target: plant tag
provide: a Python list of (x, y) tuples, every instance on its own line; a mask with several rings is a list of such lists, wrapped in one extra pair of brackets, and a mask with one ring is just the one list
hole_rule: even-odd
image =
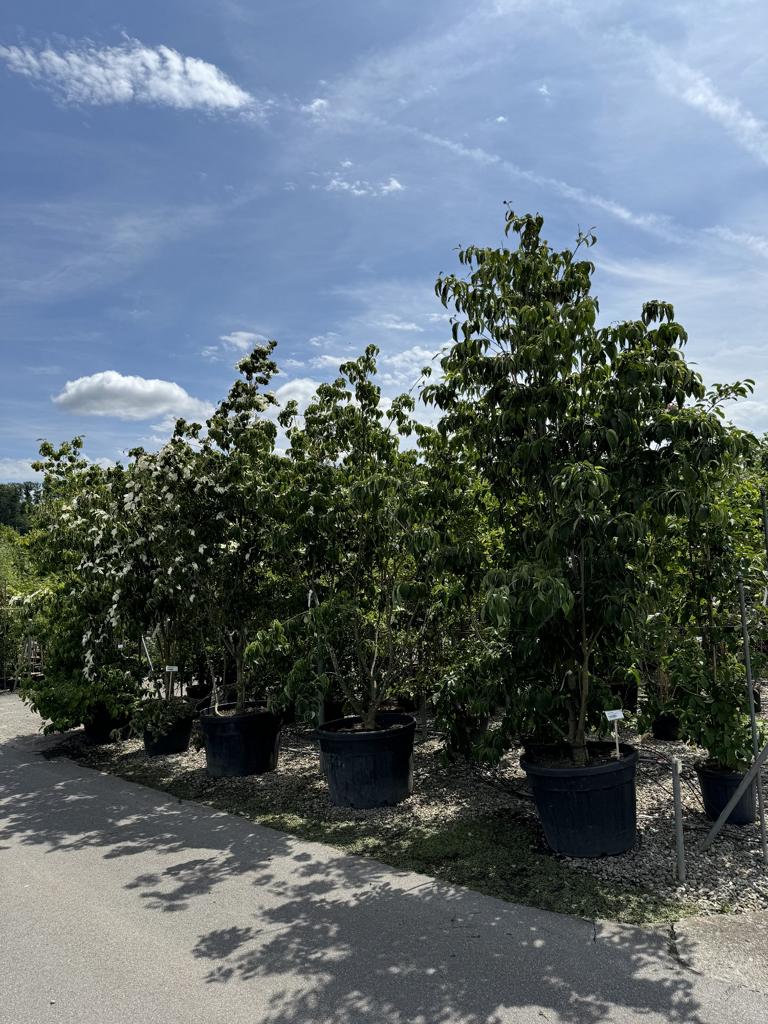
[(604, 712), (605, 715), (608, 721), (615, 721), (624, 719), (624, 715), (623, 710), (619, 709), (614, 710), (609, 710)]
[(178, 671), (178, 666), (176, 665), (166, 665), (165, 667), (165, 671), (171, 673), (179, 672)]

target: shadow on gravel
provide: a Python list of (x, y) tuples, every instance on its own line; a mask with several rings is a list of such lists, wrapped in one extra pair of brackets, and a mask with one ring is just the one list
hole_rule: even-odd
[(219, 887), (237, 885), (243, 899), (235, 921), (199, 934), (192, 950), (211, 985), (249, 987), (270, 978), (270, 1000), (253, 1016), (262, 1024), (380, 1024), (417, 1020), (426, 1024), (500, 1024), (504, 1022), (552, 1021), (561, 1024), (612, 1024), (641, 1017), (684, 1024), (704, 1024), (693, 988), (696, 976), (678, 969), (668, 954), (666, 935), (629, 928), (594, 929), (592, 923), (533, 910), (384, 869), (378, 863), (303, 844), (282, 834), (194, 804), (175, 802), (148, 789), (62, 764), (61, 777), (51, 785), (51, 771), (25, 770), (18, 755), (6, 758), (0, 746), (3, 775), (0, 784), (0, 839), (41, 846), (54, 856), (97, 847), (106, 859), (124, 858), (151, 851), (164, 853), (162, 871), (138, 874), (128, 885), (149, 911), (177, 915), (195, 906), (202, 918), (211, 908)]

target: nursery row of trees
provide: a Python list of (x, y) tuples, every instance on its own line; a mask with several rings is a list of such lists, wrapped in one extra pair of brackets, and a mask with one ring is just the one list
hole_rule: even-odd
[(591, 292), (593, 235), (581, 235), (574, 250), (556, 251), (542, 239), (542, 218), (507, 211), (506, 222), (514, 247), (462, 249), (460, 274), (439, 277), (435, 291), (451, 314), (452, 340), (433, 379), (426, 368), (419, 401), (434, 412), (431, 426), (419, 421), (411, 395), (385, 401), (377, 383), (375, 346), (341, 366), (337, 380), (321, 385), (302, 415), (294, 403), (278, 410), (271, 392), (274, 342), (257, 348), (239, 364), (239, 378), (205, 425), (179, 421), (170, 440), (156, 452), (135, 449), (126, 464), (104, 469), (83, 459), (80, 439), (40, 449), (45, 482), (25, 546), (42, 581), (7, 610), (45, 649), (45, 676), (27, 680), (25, 694), (58, 729), (85, 722), (98, 706), (140, 714), (144, 723), (172, 718), (182, 683), (232, 691), (239, 712), (255, 697), (316, 722), (326, 700), (338, 700), (370, 730), (388, 701), (407, 698), (433, 709), (451, 745), (493, 759), (518, 740), (566, 744), (576, 765), (589, 761), (588, 735), (639, 684), (646, 718), (674, 709), (687, 735), (704, 745), (722, 767), (740, 768), (752, 758), (738, 632), (733, 629), (739, 575), (746, 581), (759, 655), (765, 568), (759, 489), (764, 476), (765, 445), (724, 418), (723, 405), (750, 393), (751, 381), (707, 388), (683, 355), (686, 334), (666, 302), (648, 301), (638, 319), (598, 327), (598, 302)]

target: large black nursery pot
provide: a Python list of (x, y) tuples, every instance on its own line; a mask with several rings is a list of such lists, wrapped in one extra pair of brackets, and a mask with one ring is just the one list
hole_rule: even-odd
[[(202, 712), (200, 720), (206, 754), (208, 774), (213, 777), (235, 777), (266, 773), (277, 768), (281, 731), (281, 719), (263, 706), (251, 706), (243, 713), (218, 715), (212, 707)], [(219, 711), (232, 712), (237, 707), (235, 703), (219, 704)]]
[[(705, 764), (697, 764), (696, 770), (700, 783), (706, 816), (711, 820), (717, 820), (743, 779), (744, 773), (719, 769)], [(756, 788), (754, 783), (747, 788), (726, 820), (727, 824), (741, 826), (753, 823), (756, 817), (755, 805), (756, 795)]]
[(622, 854), (634, 846), (636, 833), (636, 800), (635, 781), (638, 751), (625, 743), (620, 745), (621, 758), (611, 757), (612, 744), (590, 744), (590, 755), (600, 758), (599, 762), (584, 766), (556, 765), (524, 756), (520, 760), (531, 784), (534, 800), (547, 842), (553, 851), (566, 856), (583, 858)]
[(681, 724), (679, 716), (672, 712), (662, 712), (653, 719), (651, 726), (652, 735), (657, 740), (674, 742), (680, 740), (680, 734)]
[(178, 719), (172, 723), (164, 733), (160, 734), (144, 729), (143, 740), (146, 754), (152, 757), (186, 752), (189, 748), (194, 718), (191, 714), (187, 717)]
[(317, 731), (321, 755), (321, 766), (329, 787), (331, 801), (337, 806), (363, 808), (394, 805), (405, 799), (413, 791), (413, 750), (416, 721), (412, 715), (399, 712), (379, 712), (376, 717), (378, 729), (374, 731), (358, 728), (361, 721), (359, 717), (353, 716), (322, 724)]
[(128, 734), (130, 719), (128, 713), (112, 714), (104, 704), (99, 703), (94, 706), (89, 714), (88, 719), (83, 723), (85, 737), (88, 743), (95, 745), (103, 745), (113, 742), (112, 735), (116, 731), (123, 740)]

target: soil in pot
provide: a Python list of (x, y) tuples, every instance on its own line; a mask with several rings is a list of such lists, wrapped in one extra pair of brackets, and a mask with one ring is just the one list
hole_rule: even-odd
[(416, 721), (411, 715), (398, 712), (380, 712), (376, 717), (378, 729), (374, 731), (364, 729), (359, 718), (353, 716), (326, 723), (317, 729), (320, 747), (322, 769), (328, 784), (331, 801), (337, 806), (363, 808), (395, 805), (405, 799), (413, 791), (413, 749)]
[(152, 757), (186, 752), (189, 747), (194, 718), (191, 716), (187, 718), (181, 718), (172, 723), (164, 733), (160, 734), (146, 730), (143, 734), (143, 740), (146, 754)]
[(638, 753), (632, 746), (621, 744), (619, 760), (611, 756), (611, 744), (589, 744), (592, 763), (583, 767), (549, 759), (521, 758), (521, 765), (528, 775), (535, 803), (547, 843), (554, 852), (571, 857), (597, 857), (624, 853), (634, 846), (636, 834), (636, 802), (635, 781)]
[[(697, 764), (696, 770), (700, 783), (706, 816), (711, 820), (717, 820), (743, 779), (745, 774), (737, 772), (724, 770), (708, 764)], [(756, 789), (754, 783), (747, 789), (728, 817), (726, 824), (741, 826), (753, 823), (756, 817), (755, 805), (756, 799)]]
[(278, 760), (281, 734), (281, 719), (264, 707), (249, 707), (243, 714), (234, 714), (235, 703), (219, 705), (220, 715), (210, 708), (202, 713), (200, 721), (205, 749), (208, 774), (213, 777), (238, 777), (265, 773), (276, 769)]
[(681, 722), (678, 716), (671, 712), (663, 712), (655, 717), (650, 728), (654, 739), (665, 741), (678, 741), (680, 737)]
[(130, 723), (130, 719), (127, 713), (113, 715), (104, 704), (97, 704), (92, 710), (88, 719), (84, 724), (84, 733), (87, 742), (94, 745), (103, 745), (113, 742), (113, 733), (119, 734), (119, 739), (125, 739), (128, 734)]

